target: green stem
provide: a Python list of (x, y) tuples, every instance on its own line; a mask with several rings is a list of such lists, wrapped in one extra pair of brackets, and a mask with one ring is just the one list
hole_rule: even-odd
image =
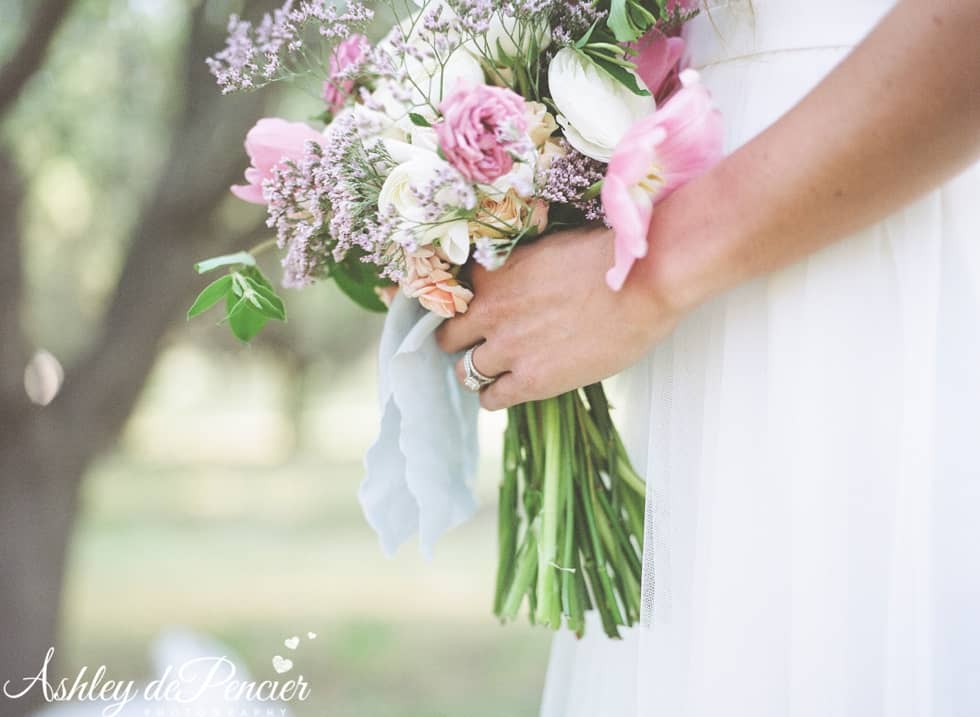
[(501, 611), (496, 615), (503, 620), (510, 620), (515, 618), (525, 595), (534, 582), (537, 565), (536, 552), (536, 543), (533, 530), (529, 529), (516, 559), (517, 565), (513, 581), (502, 604)]
[(253, 257), (261, 254), (269, 250), (278, 246), (276, 238), (271, 238), (261, 242), (250, 249), (248, 251)]
[(561, 468), (562, 434), (560, 420), (560, 404), (558, 399), (550, 399), (539, 403), (541, 410), (542, 431), (544, 435), (544, 469), (542, 485), (543, 497), (540, 538), (538, 546), (537, 607), (535, 616), (537, 621), (557, 629), (560, 625), (560, 608), (556, 580), (557, 544), (562, 473)]
[(514, 564), (516, 557), (518, 524), (518, 461), (519, 453), (517, 421), (512, 409), (505, 432), (503, 459), (503, 479), (500, 486), (498, 516), (498, 564), (496, 588), (494, 600), (494, 613), (499, 615), (509, 586), (513, 580)]

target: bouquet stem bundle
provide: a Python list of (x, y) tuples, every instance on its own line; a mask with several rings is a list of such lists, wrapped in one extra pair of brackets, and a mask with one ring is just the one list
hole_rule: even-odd
[(500, 489), (499, 526), (499, 557), (494, 612), (504, 622), (515, 618), (526, 596), (532, 623), (559, 629), (563, 622), (581, 637), (585, 630), (584, 613), (590, 609), (598, 611), (606, 635), (619, 637), (618, 628), (632, 625), (639, 620), (645, 484), (633, 468), (611, 417), (603, 387), (599, 383), (543, 401), (526, 403), (510, 409), (504, 438), (503, 477)]

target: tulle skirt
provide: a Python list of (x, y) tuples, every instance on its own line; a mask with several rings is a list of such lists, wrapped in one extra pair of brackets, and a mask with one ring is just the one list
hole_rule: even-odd
[[(980, 716), (980, 167), (976, 166), (886, 220), (783, 271), (743, 286), (703, 306), (627, 375), (626, 406), (618, 421), (649, 484), (642, 623), (620, 641), (606, 640), (596, 622), (581, 642), (565, 632), (556, 636), (541, 713), (543, 717), (872, 717)], [(730, 150), (759, 133), (811, 89), (890, 8), (888, 0), (757, 0), (713, 8), (692, 23), (687, 35), (692, 59), (725, 115)]]

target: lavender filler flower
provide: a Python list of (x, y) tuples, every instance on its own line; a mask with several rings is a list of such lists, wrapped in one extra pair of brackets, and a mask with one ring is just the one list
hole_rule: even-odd
[(287, 0), (282, 7), (266, 14), (257, 26), (234, 15), (230, 17), (225, 48), (206, 61), (210, 70), (224, 93), (259, 88), (273, 81), (307, 74), (324, 75), (325, 69), (317, 63), (310, 62), (304, 49), (307, 35), (316, 36), (334, 43), (346, 39), (373, 19), (373, 11), (356, 0), (349, 1), (342, 12), (329, 0)]
[(605, 217), (598, 193), (588, 191), (604, 179), (605, 171), (605, 164), (579, 153), (562, 139), (562, 144), (567, 153), (563, 156), (555, 159), (549, 168), (538, 177), (538, 182), (541, 186), (540, 196), (549, 202), (569, 205), (581, 211), (587, 221), (604, 221)]

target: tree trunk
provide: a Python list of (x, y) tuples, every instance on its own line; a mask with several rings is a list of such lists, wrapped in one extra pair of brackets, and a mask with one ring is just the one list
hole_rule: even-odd
[(80, 472), (77, 455), (65, 449), (72, 445), (69, 440), (60, 450), (52, 450), (63, 429), (57, 426), (57, 417), (29, 403), (23, 387), (23, 373), (28, 354), (19, 326), (19, 297), (21, 289), (20, 250), (18, 231), (22, 191), (13, 163), (6, 154), (0, 153), (0, 240), (0, 325), (6, 329), (0, 344), (0, 717), (17, 717), (36, 704), (42, 695), (34, 690), (25, 700), (12, 701), (4, 696), (4, 682), (11, 680), (9, 693), (20, 693), (20, 680), (39, 671), (45, 651), (54, 643), (67, 539), (72, 527), (78, 482), (67, 478)]
[(23, 699), (11, 700), (2, 694), (5, 681), (11, 694), (22, 691), (24, 678), (38, 675), (48, 648), (57, 647), (58, 617), (68, 541), (73, 531), (80, 481), (94, 457), (110, 446), (134, 407), (170, 328), (182, 315), (202, 281), (192, 270), (193, 261), (205, 255), (249, 246), (268, 233), (263, 224), (233, 236), (215, 217), (215, 210), (243, 169), (244, 157), (232, 150), (259, 116), (266, 97), (259, 93), (223, 99), (208, 74), (203, 59), (221, 45), (222, 27), (208, 27), (202, 3), (194, 13), (178, 100), (182, 108), (176, 123), (167, 162), (134, 227), (129, 250), (116, 290), (88, 352), (67, 370), (63, 390), (48, 407), (33, 406), (24, 392), (23, 373), (31, 351), (20, 325), (22, 269), (19, 228), (22, 193), (14, 164), (0, 147), (0, 447), (0, 717), (24, 717), (44, 696), (35, 688)]
[[(10, 682), (9, 694), (18, 694), (26, 685), (22, 679), (39, 674), (47, 648), (56, 645), (56, 630), (68, 540), (74, 524), (79, 480), (75, 479), (82, 471), (81, 456), (52, 448), (64, 432), (44, 412), (32, 410), (29, 418), (21, 423), (13, 433), (5, 433), (0, 458), (0, 564), (0, 635), (0, 675)], [(0, 717), (19, 717), (38, 705), (44, 695), (34, 688), (24, 699), (0, 698)]]

